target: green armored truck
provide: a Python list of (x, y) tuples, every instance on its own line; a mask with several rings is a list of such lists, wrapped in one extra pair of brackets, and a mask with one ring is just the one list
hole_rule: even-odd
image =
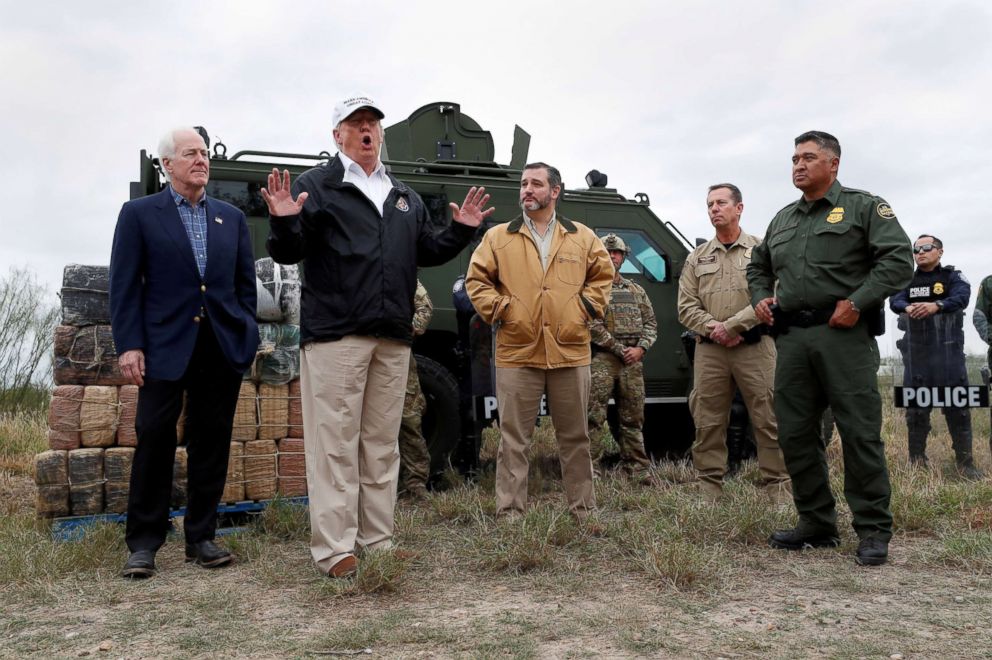
[[(676, 314), (678, 274), (692, 246), (670, 222), (662, 221), (651, 211), (647, 194), (638, 193), (630, 200), (606, 185), (607, 177), (593, 169), (586, 177), (587, 188), (566, 188), (559, 204), (559, 213), (592, 227), (600, 237), (615, 232), (631, 249), (621, 272), (645, 288), (658, 318), (658, 341), (645, 357), (646, 415), (644, 433), (647, 451), (656, 458), (683, 457), (693, 441), (693, 427), (686, 400), (691, 386), (691, 367)], [(456, 466), (470, 470), (477, 460), (482, 429), (491, 424), (496, 412), (490, 369), (491, 345), (487, 328), (471, 311), (458, 313), (453, 302), (453, 285), (466, 270), (476, 241), (446, 265), (420, 270), (419, 275), (435, 305), (433, 320), (425, 334), (417, 338), (413, 347), (428, 405), (423, 424), (432, 457), (432, 471), (439, 472), (452, 460)], [(391, 173), (420, 194), (439, 229), (451, 221), (447, 202), (462, 200), (470, 186), (485, 186), (496, 211), (490, 222), (506, 222), (519, 214), (518, 199), (519, 179), (527, 158), (530, 136), (517, 125), (509, 164), (497, 164), (492, 136), (453, 102), (437, 102), (418, 108), (406, 119), (386, 128), (382, 160)], [(249, 220), (256, 259), (266, 255), (268, 212), (260, 193), (272, 168), (289, 169), (293, 177), (331, 156), (327, 151), (315, 155), (244, 150), (228, 156), (225, 144), (214, 144), (207, 194), (242, 208)], [(140, 181), (131, 183), (131, 198), (158, 192), (164, 185), (157, 160), (142, 150)]]

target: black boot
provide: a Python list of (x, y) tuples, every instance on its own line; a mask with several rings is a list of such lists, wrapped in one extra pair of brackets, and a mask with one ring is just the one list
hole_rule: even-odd
[(973, 458), (973, 436), (969, 409), (945, 409), (945, 417), (948, 425), (956, 460), (957, 469), (964, 478), (974, 480), (981, 480), (985, 475), (975, 466)]
[(926, 453), (927, 438), (930, 431), (930, 408), (906, 408), (906, 415), (907, 428), (908, 432), (907, 437), (910, 461), (914, 466), (926, 467), (928, 463)]

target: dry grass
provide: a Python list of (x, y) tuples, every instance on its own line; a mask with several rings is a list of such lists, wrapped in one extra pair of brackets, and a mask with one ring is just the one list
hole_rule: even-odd
[[(410, 559), (392, 552), (366, 554), (354, 579), (328, 580), (314, 570), (308, 552), (309, 524), (305, 509), (277, 501), (244, 532), (225, 539), (240, 561), (228, 570), (206, 571), (184, 564), (180, 540), (170, 541), (159, 555), (160, 575), (148, 582), (128, 583), (115, 576), (124, 557), (121, 529), (110, 525), (95, 528), (77, 543), (55, 543), (24, 501), (0, 521), (0, 656), (74, 656), (86, 652), (113, 656), (282, 657), (369, 649), (384, 657), (585, 657), (600, 656), (849, 657), (903, 655), (963, 657), (987, 654), (992, 634), (992, 481), (964, 482), (957, 477), (943, 418), (935, 417), (928, 472), (907, 466), (902, 415), (888, 410), (886, 420), (896, 530), (890, 564), (880, 569), (857, 568), (851, 558), (856, 543), (843, 502), (839, 442), (828, 450), (845, 533), (841, 548), (797, 554), (772, 551), (764, 541), (773, 529), (793, 524), (793, 510), (769, 506), (757, 486), (757, 468), (749, 463), (725, 486), (725, 499), (714, 505), (697, 498), (688, 466), (670, 463), (654, 468), (662, 486), (648, 489), (609, 472), (595, 484), (600, 511), (589, 524), (578, 525), (567, 513), (554, 467), (556, 452), (550, 422), (536, 433), (530, 487), (532, 507), (522, 519), (496, 522), (491, 469), (474, 485), (452, 477), (457, 486), (418, 504), (402, 503), (397, 511), (397, 541), (417, 555)], [(20, 485), (42, 432), (36, 419), (4, 425), (20, 430), (17, 442), (0, 445), (8, 466), (0, 475), (0, 499)], [(975, 412), (976, 438), (988, 438), (988, 413)], [(979, 467), (992, 471), (987, 445), (975, 440)], [(497, 435), (486, 433), (484, 452), (494, 457)]]

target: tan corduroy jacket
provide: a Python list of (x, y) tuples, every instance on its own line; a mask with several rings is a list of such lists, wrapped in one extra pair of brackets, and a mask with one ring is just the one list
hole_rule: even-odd
[(472, 256), (465, 282), (466, 289), (475, 308), (485, 321), (494, 327), (496, 335), (496, 366), (501, 367), (533, 367), (545, 369), (588, 365), (591, 361), (589, 321), (594, 318), (602, 318), (610, 293), (614, 272), (609, 256), (600, 239), (587, 227), (559, 215), (552, 229), (554, 233), (546, 272), (542, 267), (538, 248), (520, 216), (509, 222), (490, 229)]

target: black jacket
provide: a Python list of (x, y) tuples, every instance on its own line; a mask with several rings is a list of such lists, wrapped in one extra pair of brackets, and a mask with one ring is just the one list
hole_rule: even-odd
[(287, 264), (303, 261), (300, 343), (336, 340), (348, 335), (387, 337), (412, 342), (413, 299), (416, 286), (416, 267), (442, 264), (456, 256), (472, 239), (476, 229), (454, 222), (441, 232), (433, 234), (427, 209), (417, 193), (389, 174), (394, 186), (384, 203), (384, 213), (381, 218), (373, 204), (355, 185), (343, 182), (344, 168), (337, 155), (329, 163), (310, 169), (298, 177), (292, 187), (293, 198), (305, 191), (310, 194), (301, 213), (294, 216), (271, 217), (267, 249), (275, 262)]

